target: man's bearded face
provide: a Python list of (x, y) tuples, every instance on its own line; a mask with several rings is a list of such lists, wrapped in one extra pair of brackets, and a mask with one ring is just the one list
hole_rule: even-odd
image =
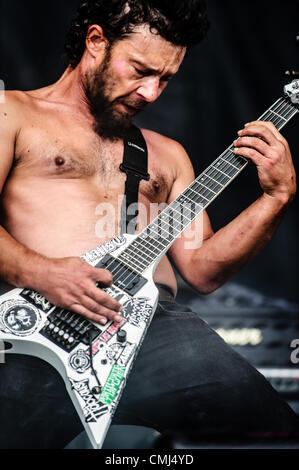
[[(100, 70), (87, 73), (85, 79), (83, 86), (89, 109), (94, 119), (94, 130), (101, 138), (113, 141), (120, 139), (124, 139), (132, 125), (131, 121), (133, 116), (146, 107), (147, 103), (141, 99), (133, 99), (128, 95), (121, 96), (113, 100), (110, 99), (111, 93), (118, 78), (113, 76), (110, 65), (110, 51), (108, 50), (105, 58)], [(124, 106), (116, 106), (120, 104)]]

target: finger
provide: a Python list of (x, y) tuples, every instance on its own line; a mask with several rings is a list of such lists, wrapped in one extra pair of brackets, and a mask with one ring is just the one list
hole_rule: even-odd
[(250, 160), (257, 166), (261, 166), (263, 159), (264, 161), (264, 156), (255, 150), (255, 149), (247, 147), (238, 147), (234, 148), (234, 154), (239, 155), (249, 159)]
[(101, 316), (92, 312), (83, 306), (79, 304), (74, 304), (71, 306), (71, 310), (89, 320), (102, 325), (106, 325), (107, 323), (107, 318), (103, 316)]
[(261, 155), (266, 156), (267, 156), (267, 151), (269, 151), (269, 145), (266, 144), (262, 139), (254, 137), (249, 137), (245, 136), (247, 137), (241, 137), (238, 139), (234, 141), (234, 142), (235, 147), (249, 147), (253, 148), (258, 151)]
[(118, 312), (108, 309), (102, 305), (100, 305), (96, 302), (86, 296), (82, 296), (80, 303), (82, 307), (84, 307), (89, 313), (97, 315), (101, 317), (101, 323), (102, 323), (106, 324), (108, 320), (120, 323), (123, 319), (119, 314)]
[(262, 122), (264, 126), (268, 128), (280, 142), (287, 145), (287, 141), (286, 140), (279, 131), (273, 123), (269, 121), (254, 121), (251, 123), (245, 124), (245, 128), (246, 127), (250, 124), (256, 125), (260, 125), (261, 123)]
[(249, 124), (243, 129), (238, 132), (239, 137), (250, 136), (260, 137), (262, 139), (269, 145), (273, 146), (277, 143), (277, 139), (273, 132), (266, 126), (262, 124)]
[(104, 286), (110, 287), (113, 283), (113, 277), (110, 271), (103, 269), (97, 268), (93, 268), (92, 271), (92, 280)]
[(91, 285), (85, 290), (85, 294), (98, 304), (102, 305), (108, 309), (118, 312), (122, 309), (122, 305), (105, 292), (99, 288), (93, 285)]
[(121, 322), (122, 318), (119, 314), (119, 310), (115, 311), (105, 307), (103, 304), (99, 304), (89, 297), (83, 295), (82, 300), (82, 305), (84, 306), (93, 313), (104, 316), (110, 320)]

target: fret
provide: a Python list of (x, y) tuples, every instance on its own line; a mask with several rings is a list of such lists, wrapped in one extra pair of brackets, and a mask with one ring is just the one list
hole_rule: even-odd
[[(187, 201), (183, 201), (182, 203), (188, 202), (187, 203), (189, 202), (194, 203), (195, 201), (189, 198), (186, 194), (186, 192), (182, 193), (185, 195), (183, 196), (186, 200), (187, 198)], [(180, 200), (182, 198), (181, 196)]]
[[(128, 247), (120, 256), (119, 258), (122, 263), (128, 267), (133, 270), (139, 269), (139, 271), (141, 267), (141, 272), (143, 271), (146, 266), (146, 264), (143, 259), (137, 259), (136, 254), (135, 252), (133, 257), (130, 251), (130, 247)], [(132, 263), (134, 263), (134, 267), (133, 265)]]
[(275, 111), (269, 110), (270, 112), (271, 113), (278, 117), (280, 119), (285, 120), (283, 121), (287, 122), (287, 118), (286, 120), (285, 118), (281, 116), (277, 113)]
[[(160, 251), (159, 248), (153, 245), (147, 240), (144, 239), (142, 244), (139, 240), (136, 239), (132, 244), (131, 246), (132, 246), (134, 250), (137, 249), (141, 248), (142, 250), (145, 249), (150, 255), (155, 254), (159, 254)], [(150, 246), (145, 246), (145, 244), (148, 245)], [(154, 251), (155, 253), (152, 252)]]
[[(166, 241), (168, 245), (169, 241), (169, 231), (164, 230), (161, 226), (157, 225), (159, 226), (156, 227), (158, 231), (156, 232), (153, 230), (152, 230), (155, 236), (160, 237), (158, 238), (163, 240), (161, 241)], [(165, 232), (167, 235), (167, 237), (166, 237), (160, 233), (158, 233), (162, 231)], [(168, 226), (172, 229), (178, 230), (177, 231), (179, 235), (180, 231), (177, 229), (171, 226)]]
[[(146, 243), (151, 246), (158, 249), (160, 252), (164, 250), (165, 249), (165, 245), (159, 240), (154, 240), (151, 238), (144, 238), (144, 234), (141, 238), (140, 244), (143, 245), (145, 243)], [(160, 245), (160, 248), (154, 245), (153, 246), (153, 242)]]
[[(186, 195), (190, 188), (188, 187), (177, 200), (172, 203), (169, 207), (171, 207), (176, 203), (180, 203), (178, 204), (186, 206), (188, 207), (191, 205), (195, 205), (199, 206), (199, 211), (202, 204), (202, 203), (188, 197)], [(197, 190), (196, 194), (195, 192), (197, 198), (201, 196), (200, 195)], [(194, 195), (190, 196), (193, 197), (194, 197)]]
[(226, 159), (222, 157), (220, 157), (221, 159), (222, 160), (227, 163), (231, 166), (237, 170), (239, 170), (239, 168), (227, 159)]
[[(174, 222), (180, 222), (178, 221), (180, 220), (176, 219), (175, 214), (171, 215), (171, 212), (176, 212), (182, 219), (183, 215), (181, 210), (176, 210), (175, 205), (176, 202), (177, 204), (179, 209), (183, 206), (176, 201), (175, 201), (164, 211), (166, 212), (162, 215), (161, 213), (161, 221), (165, 223), (170, 228), (176, 228), (172, 226)], [(166, 217), (168, 219), (170, 219), (170, 223), (169, 223), (165, 221)]]
[(152, 253), (150, 253), (150, 257), (147, 253), (147, 249), (144, 247), (141, 248), (143, 249), (138, 252), (138, 248), (135, 247), (134, 250), (129, 247), (128, 248), (128, 252), (129, 254), (134, 256), (134, 260), (136, 256), (136, 252), (137, 250), (137, 255), (139, 258), (139, 253), (141, 254), (142, 264), (144, 260), (144, 258), (148, 258), (149, 261), (152, 261)]
[[(203, 187), (205, 189), (212, 193), (214, 195), (218, 194), (216, 193), (218, 192), (216, 192), (212, 189), (207, 187), (207, 186), (202, 184), (202, 183), (195, 182), (192, 184), (196, 184)], [(197, 191), (196, 191), (190, 187), (190, 188), (187, 189), (195, 193), (196, 195), (197, 193)]]
[[(210, 199), (208, 199), (200, 193), (198, 191), (196, 194), (195, 192), (196, 200), (197, 201), (189, 199), (191, 203), (194, 203), (198, 205), (200, 211), (201, 206), (207, 202), (210, 202)], [(188, 201), (187, 204), (189, 204)]]
[(290, 115), (292, 114), (294, 110), (297, 112), (297, 109), (293, 107), (293, 105), (283, 100), (278, 106), (276, 109), (274, 105), (270, 110), (272, 113), (273, 111), (279, 114), (284, 113), (284, 118), (288, 120), (289, 118), (290, 120)]
[[(218, 186), (220, 186), (220, 189), (218, 191), (224, 187), (222, 184), (217, 181), (211, 176), (205, 173), (204, 176), (210, 179)], [(201, 177), (199, 177), (200, 179), (197, 181), (201, 181), (201, 179), (204, 179)], [(202, 184), (201, 182), (200, 184)]]
[[(172, 204), (170, 207), (171, 207), (171, 211), (174, 211), (181, 216), (185, 217), (182, 215), (182, 211), (179, 211), (174, 208)], [(191, 210), (195, 215), (196, 213), (190, 209), (187, 208), (187, 209), (185, 208), (184, 210), (186, 211), (187, 210)]]
[(195, 182), (192, 184), (197, 185), (197, 187), (196, 189), (188, 188), (188, 190), (193, 192), (196, 196), (199, 193), (204, 196), (207, 200), (208, 201), (210, 201), (214, 196), (214, 195), (218, 193), (214, 191), (201, 183)]
[[(230, 175), (229, 175), (224, 172), (219, 169), (221, 168), (215, 167), (213, 164), (212, 167), (213, 168), (219, 172), (226, 178), (226, 182), (224, 183), (227, 183), (230, 179)], [(222, 178), (223, 180), (223, 177)]]
[(244, 157), (237, 155), (234, 152), (235, 147), (233, 145), (227, 149), (219, 158), (221, 158), (228, 162), (229, 163), (233, 164), (237, 169), (241, 168), (247, 161)]
[[(234, 145), (230, 145), (203, 173), (197, 177), (193, 183), (174, 201), (142, 232), (134, 240), (119, 257), (122, 263), (134, 272), (140, 274), (161, 258), (168, 250), (172, 244), (180, 235), (211, 203), (235, 178), (248, 164), (247, 158), (234, 154)], [(279, 98), (258, 120), (263, 121), (270, 121), (280, 130), (298, 111), (296, 107), (284, 98)]]
[[(136, 266), (131, 265), (131, 260), (134, 264), (136, 260), (132, 259), (131, 258), (129, 263), (127, 259), (124, 259), (126, 260), (120, 259), (123, 265), (130, 269), (131, 270), (137, 275), (142, 273), (144, 268), (143, 266), (141, 271), (138, 271), (138, 266), (136, 270)], [(121, 257), (123, 254), (119, 257), (121, 258)], [(112, 274), (114, 274), (113, 271)]]
[[(236, 155), (234, 152), (234, 147), (233, 145), (227, 150), (229, 153), (229, 155), (227, 155), (227, 161), (232, 162), (234, 162), (234, 164), (236, 167), (236, 168), (240, 169), (244, 168), (242, 167), (247, 164), (247, 160), (246, 158), (239, 155)], [(223, 154), (221, 157), (224, 156)]]
[(206, 173), (209, 177), (210, 175), (215, 179), (219, 178), (218, 179), (218, 182), (224, 187), (229, 179), (229, 175), (223, 173), (219, 171), (219, 169), (214, 165), (217, 165), (218, 161), (218, 158), (211, 166), (207, 171)]
[(227, 163), (235, 169), (238, 170), (240, 169), (234, 165), (234, 164), (229, 161), (224, 159), (224, 158), (221, 157), (221, 160), (225, 161)]

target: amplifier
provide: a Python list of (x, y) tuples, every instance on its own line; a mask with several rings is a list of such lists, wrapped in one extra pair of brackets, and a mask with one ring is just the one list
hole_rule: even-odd
[(281, 299), (274, 299), (268, 298), (257, 292), (242, 286), (230, 283), (209, 296), (202, 296), (187, 288), (182, 288), (177, 300), (181, 303), (187, 305), (204, 320), (234, 349), (244, 357), (256, 368), (261, 372), (278, 392), (282, 394), (285, 398), (299, 414), (299, 306)]

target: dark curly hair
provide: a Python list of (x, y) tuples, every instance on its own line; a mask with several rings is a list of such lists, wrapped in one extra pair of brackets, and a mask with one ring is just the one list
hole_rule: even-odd
[(84, 52), (87, 32), (90, 26), (94, 24), (101, 26), (111, 46), (118, 41), (126, 37), (139, 25), (148, 24), (152, 32), (157, 34), (175, 45), (189, 48), (199, 43), (207, 33), (209, 25), (207, 17), (205, 0), (87, 0), (80, 3), (76, 16), (72, 22), (65, 42), (66, 62), (74, 68), (78, 65)]

